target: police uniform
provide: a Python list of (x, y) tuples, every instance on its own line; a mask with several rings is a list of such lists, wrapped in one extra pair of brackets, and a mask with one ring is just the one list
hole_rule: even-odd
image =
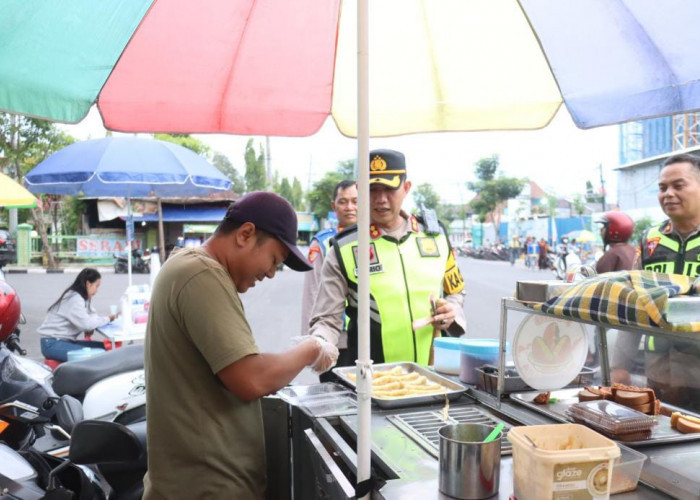
[[(466, 328), (463, 306), (464, 283), (443, 227), (429, 233), (422, 219), (401, 212), (402, 223), (392, 230), (386, 230), (373, 223), (370, 228), (370, 315), (371, 357), (375, 363), (410, 361), (427, 366), (433, 335), (432, 323), (414, 332), (412, 326), (413, 321), (431, 316), (430, 296), (445, 297), (452, 305), (457, 315), (447, 334), (457, 336), (463, 334)], [(323, 336), (328, 342), (336, 343), (342, 323), (342, 316), (345, 311), (349, 319), (348, 330), (348, 354), (346, 359), (339, 358), (338, 366), (352, 365), (358, 356), (357, 295), (358, 227), (353, 225), (331, 239), (332, 250), (326, 256), (322, 271), (320, 288), (313, 308), (311, 334)], [(405, 175), (405, 170), (390, 169), (386, 169)], [(403, 178), (394, 183), (394, 189), (400, 186)]]
[[(301, 333), (303, 335), (308, 333), (311, 311), (319, 286), (321, 271), (326, 253), (330, 247), (330, 240), (339, 231), (335, 228), (329, 228), (320, 231), (313, 236), (308, 253), (308, 259), (311, 263), (313, 267), (312, 271), (305, 274), (302, 297), (301, 326)], [(346, 347), (346, 339), (342, 339), (339, 343), (339, 347)]]
[[(697, 343), (672, 340), (662, 336), (646, 335), (643, 340), (645, 371), (648, 386), (653, 388), (662, 401), (691, 409), (700, 410), (700, 347)], [(700, 276), (700, 227), (684, 239), (674, 230), (671, 221), (667, 220), (663, 223), (647, 230), (641, 238), (640, 246), (641, 268), (662, 273), (682, 274), (694, 277)], [(620, 347), (633, 353), (639, 347), (639, 337), (634, 335), (620, 337), (626, 345)]]

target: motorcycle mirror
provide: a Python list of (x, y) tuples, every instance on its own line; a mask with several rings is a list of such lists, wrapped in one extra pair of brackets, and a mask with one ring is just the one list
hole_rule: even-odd
[(58, 425), (68, 433), (71, 433), (78, 422), (82, 421), (84, 417), (82, 405), (76, 398), (68, 395), (62, 395), (56, 407), (56, 416)]

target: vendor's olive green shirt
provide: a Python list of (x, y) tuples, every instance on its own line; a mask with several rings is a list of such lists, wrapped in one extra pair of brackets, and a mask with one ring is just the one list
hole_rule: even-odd
[(145, 480), (145, 499), (250, 499), (264, 498), (266, 470), (262, 416), (259, 400), (247, 403), (234, 396), (222, 384), (216, 374), (227, 366), (244, 357), (258, 352), (237, 291), (227, 271), (200, 248), (180, 251), (167, 261), (159, 272), (152, 293), (145, 347), (147, 406), (148, 468)]

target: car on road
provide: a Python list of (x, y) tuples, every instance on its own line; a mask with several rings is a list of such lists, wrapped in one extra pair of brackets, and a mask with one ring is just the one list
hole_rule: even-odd
[(7, 230), (0, 229), (0, 269), (8, 263), (12, 263), (16, 261), (16, 252), (15, 241)]

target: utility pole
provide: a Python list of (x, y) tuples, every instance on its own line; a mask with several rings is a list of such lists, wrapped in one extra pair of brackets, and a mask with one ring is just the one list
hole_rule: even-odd
[(599, 166), (600, 178), (601, 186), (602, 202), (602, 206), (603, 212), (607, 212), (606, 205), (606, 194), (604, 176), (603, 178), (602, 162)]
[(269, 184), (272, 179), (271, 163), (270, 142), (270, 137), (266, 135), (265, 140), (265, 155), (266, 177), (266, 183)]

